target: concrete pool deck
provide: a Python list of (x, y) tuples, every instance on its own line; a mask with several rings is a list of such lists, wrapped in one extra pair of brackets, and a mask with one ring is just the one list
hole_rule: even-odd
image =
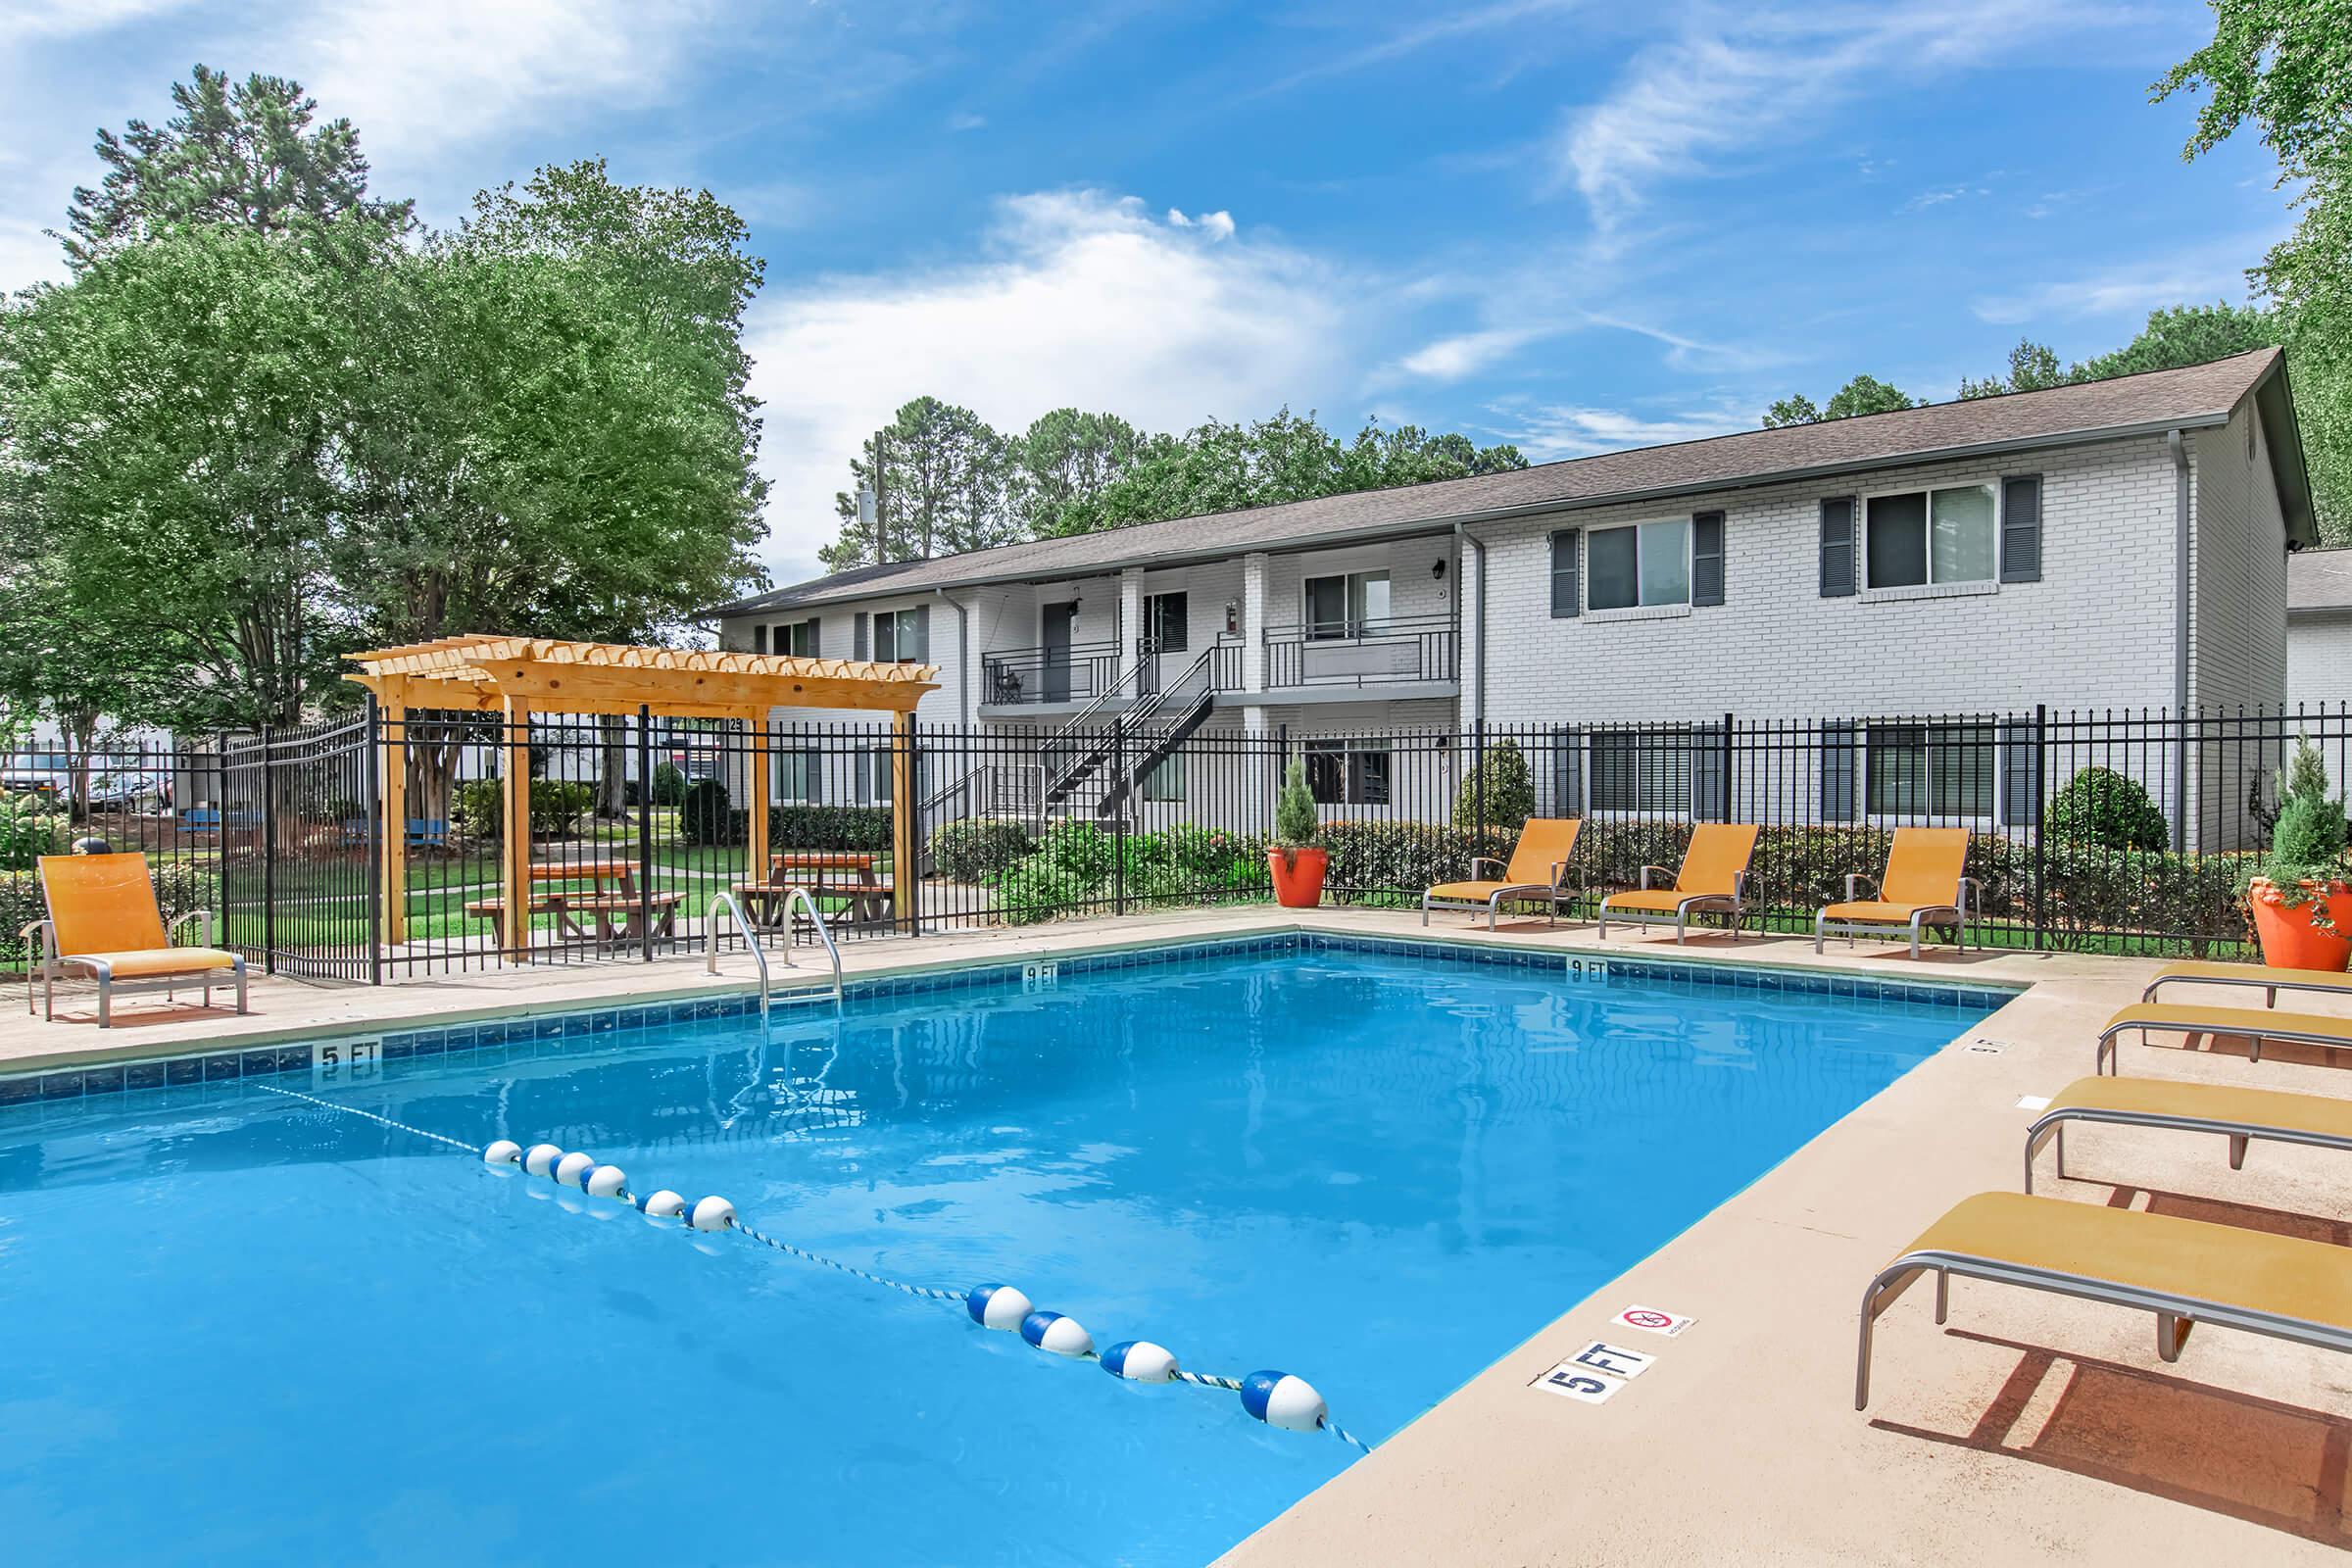
[[(2148, 1315), (1956, 1281), (1948, 1324), (1936, 1328), (1928, 1292), (1912, 1292), (1881, 1321), (1871, 1412), (1850, 1408), (1856, 1311), (1864, 1282), (1953, 1201), (1977, 1190), (2017, 1191), (2029, 1096), (2046, 1096), (2089, 1071), (2096, 1025), (2138, 993), (2157, 961), (2012, 953), (1933, 953), (1915, 964), (1892, 943), (1812, 955), (1809, 939), (1703, 936), (1682, 957), (2031, 988), (1657, 1251), (1557, 1318), (1365, 1458), (1260, 1530), (1225, 1559), (1241, 1566), (1437, 1560), (1462, 1563), (1792, 1562), (2317, 1560), (2352, 1545), (2352, 1361), (2205, 1327), (2171, 1366), (2158, 1361)], [(135, 994), (103, 1035), (80, 995), (72, 1024), (0, 1013), (0, 1073), (378, 1029), (395, 1024), (748, 989), (752, 965), (738, 953), (708, 978), (698, 958), (559, 965), (369, 986), (257, 980), (251, 1017), (173, 1011)], [(2258, 1143), (2240, 1172), (2230, 1171), (2219, 1140), (2082, 1127), (2068, 1141), (2073, 1179), (2058, 1182), (2044, 1153), (2038, 1191), (2303, 1235), (2352, 1247), (2352, 1161), (2320, 1151)], [(1418, 912), (1247, 907), (851, 944), (842, 956), (851, 977), (1288, 928), (1419, 938)], [(2125, 1072), (2352, 1096), (2352, 1058), (2273, 1047), (2258, 1067), (2225, 1043), (2197, 1051), (2126, 1045)], [(1675, 956), (1671, 936), (1522, 921), (1493, 935), (1455, 915), (1433, 922), (1427, 936), (1594, 955)], [(1655, 1354), (1655, 1365), (1601, 1405), (1580, 1404), (1530, 1385), (1594, 1338)], [(1696, 1318), (1673, 1340), (1608, 1327), (1615, 1311), (1634, 1302)], [(2181, 992), (2178, 998), (2245, 1005), (2246, 994)], [(817, 977), (804, 949), (798, 980)]]

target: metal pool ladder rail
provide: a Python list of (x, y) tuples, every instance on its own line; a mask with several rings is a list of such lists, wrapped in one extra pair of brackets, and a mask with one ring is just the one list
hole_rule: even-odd
[[(756, 962), (759, 971), (760, 1012), (764, 1021), (770, 1008), (770, 982), (766, 955), (757, 932), (734, 894), (722, 892), (713, 896), (706, 916), (706, 971), (711, 974), (718, 973), (718, 917), (722, 910), (730, 914)], [(806, 886), (796, 885), (785, 891), (780, 913), (788, 934), (783, 957), (787, 967), (795, 967), (790, 953), (790, 916), (796, 904), (806, 907), (814, 930), (829, 958), (833, 979), (833, 997), (838, 1008), (844, 1000), (844, 981), (840, 954), (813, 896)]]

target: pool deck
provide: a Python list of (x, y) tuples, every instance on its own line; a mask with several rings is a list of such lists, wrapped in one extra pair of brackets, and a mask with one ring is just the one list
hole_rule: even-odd
[[(2139, 992), (2156, 961), (2013, 953), (1933, 953), (1915, 964), (1891, 943), (1813, 955), (1808, 938), (1692, 939), (1683, 957), (2032, 987), (1595, 1295), (1575, 1302), (1446, 1400), (1228, 1554), (1239, 1568), (1355, 1563), (1998, 1562), (2059, 1556), (2088, 1562), (2324, 1560), (2352, 1546), (2352, 1360), (2221, 1330), (2200, 1328), (2173, 1366), (2159, 1362), (2147, 1315), (1964, 1281), (1954, 1283), (1949, 1324), (1937, 1329), (1927, 1290), (1910, 1293), (1881, 1320), (1871, 1412), (1851, 1409), (1855, 1319), (1863, 1284), (1942, 1210), (1971, 1192), (2018, 1190), (2028, 1096), (2046, 1096), (2089, 1071), (2097, 1024)], [(738, 954), (708, 978), (699, 958), (558, 965), (370, 986), (257, 980), (252, 1016), (168, 1009), (134, 995), (103, 1035), (81, 998), (69, 1024), (0, 1011), (0, 1073), (368, 1030), (429, 1017), (439, 1021), (749, 989), (752, 965)], [(2318, 1151), (2261, 1143), (2233, 1173), (2217, 1140), (2079, 1127), (2068, 1150), (2076, 1180), (2054, 1181), (2045, 1152), (2036, 1190), (2068, 1199), (2210, 1218), (2352, 1246), (2352, 1161)], [(851, 977), (1288, 928), (1418, 938), (1418, 913), (1252, 907), (850, 944), (843, 959)], [(2126, 1072), (2352, 1096), (2352, 1057), (2273, 1048), (2257, 1067), (2227, 1041), (2199, 1050), (2125, 1046)], [(1671, 936), (1618, 932), (1602, 945), (1589, 924), (1507, 923), (1492, 938), (1457, 915), (1439, 918), (1428, 935), (1589, 954), (1675, 956)], [(1656, 1355), (1653, 1366), (1600, 1406), (1578, 1403), (1531, 1385), (1595, 1337)], [(1673, 1340), (1607, 1327), (1618, 1308), (1637, 1303), (1696, 1318)], [(2181, 991), (2172, 999), (2250, 1005), (2257, 994)], [(2300, 1009), (2352, 1014), (2352, 1006), (2292, 1001)]]

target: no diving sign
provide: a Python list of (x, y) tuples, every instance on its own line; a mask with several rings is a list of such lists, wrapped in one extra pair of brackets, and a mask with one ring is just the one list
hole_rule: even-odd
[(1640, 1305), (1632, 1305), (1621, 1311), (1612, 1321), (1612, 1326), (1637, 1329), (1670, 1338), (1677, 1337), (1696, 1321), (1693, 1317)]

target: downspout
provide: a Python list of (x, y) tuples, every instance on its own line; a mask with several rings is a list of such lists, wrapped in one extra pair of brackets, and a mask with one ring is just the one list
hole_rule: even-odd
[(2189, 669), (2191, 602), (2190, 464), (2181, 429), (2175, 427), (2166, 433), (2166, 447), (2176, 467), (2176, 570), (2174, 704), (2177, 717), (2175, 772), (2175, 809), (2173, 813), (2173, 851), (2180, 854), (2185, 846), (2190, 681)]
[(972, 660), (968, 632), (969, 619), (967, 607), (949, 596), (944, 588), (935, 587), (932, 591), (935, 596), (955, 610), (958, 623), (957, 641), (958, 653), (959, 722), (967, 729), (972, 726)]
[(1485, 718), (1487, 652), (1487, 545), (1467, 532), (1465, 523), (1457, 520), (1452, 529), (1457, 543), (1457, 568), (1461, 558), (1458, 546), (1466, 543), (1476, 557), (1477, 568), (1473, 624), (1476, 652), (1473, 679), (1473, 724), (1483, 724)]

